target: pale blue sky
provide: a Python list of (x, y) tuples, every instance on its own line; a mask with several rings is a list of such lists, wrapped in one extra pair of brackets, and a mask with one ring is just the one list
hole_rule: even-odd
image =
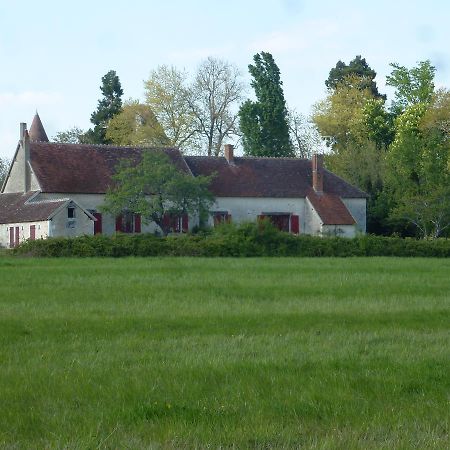
[(85, 128), (90, 127), (89, 118), (100, 96), (100, 79), (110, 69), (117, 70), (126, 97), (143, 98), (143, 82), (152, 70), (162, 64), (173, 64), (192, 72), (203, 58), (212, 55), (235, 63), (248, 79), (247, 67), (255, 53), (262, 50), (271, 52), (280, 68), (288, 105), (308, 114), (312, 104), (325, 96), (324, 82), (330, 69), (339, 59), (348, 62), (360, 53), (378, 73), (377, 80), (380, 90), (384, 93), (385, 76), (390, 72), (389, 63), (396, 62), (411, 67), (419, 60), (430, 59), (437, 68), (437, 84), (450, 87), (450, 3), (444, 0), (415, 1), (411, 0), (348, 1), (276, 0), (207, 0), (138, 1), (119, 2), (100, 0), (55, 1), (0, 0), (0, 59), (2, 66), (0, 73), (0, 157), (11, 157), (15, 150), (21, 120), (30, 123), (37, 108), (49, 136), (75, 125)]

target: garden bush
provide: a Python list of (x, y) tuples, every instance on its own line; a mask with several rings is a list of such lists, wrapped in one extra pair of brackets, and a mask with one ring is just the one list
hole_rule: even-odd
[(225, 224), (207, 233), (172, 235), (165, 237), (158, 237), (151, 234), (142, 234), (130, 235), (118, 233), (110, 237), (101, 235), (72, 238), (49, 238), (45, 240), (27, 241), (12, 251), (17, 255), (47, 257), (63, 257), (67, 256), (88, 257), (94, 256), (107, 257), (142, 256), (192, 256), (225, 257), (284, 256), (294, 256), (317, 257), (325, 256), (348, 257), (353, 256), (450, 257), (450, 239), (421, 240), (408, 238), (361, 235), (352, 239), (337, 237), (320, 237), (304, 235), (297, 236), (281, 232), (267, 222), (260, 223)]

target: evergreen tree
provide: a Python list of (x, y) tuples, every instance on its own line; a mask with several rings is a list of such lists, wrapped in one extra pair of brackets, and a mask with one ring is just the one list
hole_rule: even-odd
[(325, 83), (328, 89), (334, 90), (342, 83), (351, 80), (355, 82), (354, 86), (361, 90), (369, 89), (375, 98), (386, 100), (386, 96), (379, 93), (376, 83), (374, 80), (376, 76), (376, 72), (369, 66), (365, 59), (360, 56), (362, 55), (357, 55), (348, 65), (339, 60), (335, 67), (330, 70), (329, 76)]
[(270, 53), (262, 52), (254, 56), (255, 65), (249, 65), (249, 71), (253, 79), (250, 85), (254, 88), (257, 101), (253, 102), (248, 99), (241, 107), (239, 113), (241, 131), (243, 135), (244, 154), (255, 156), (265, 156), (278, 157), (295, 156), (289, 135), (288, 116), (279, 69)]
[(121, 99), (123, 92), (119, 78), (114, 70), (110, 70), (107, 74), (102, 77), (102, 84), (100, 87), (103, 97), (99, 100), (97, 110), (92, 113), (91, 117), (91, 121), (94, 125), (94, 129), (89, 129), (83, 138), (83, 142), (95, 144), (106, 144), (110, 143), (106, 137), (106, 133), (109, 122), (114, 116), (121, 112), (122, 108), (122, 101)]

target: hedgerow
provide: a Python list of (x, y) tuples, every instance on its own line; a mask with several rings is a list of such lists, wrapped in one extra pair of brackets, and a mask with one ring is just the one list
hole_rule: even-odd
[(27, 241), (12, 251), (16, 255), (42, 257), (66, 257), (70, 256), (85, 257), (164, 256), (244, 257), (267, 256), (289, 256), (310, 257), (333, 256), (339, 257), (362, 256), (434, 257), (450, 257), (450, 239), (421, 240), (408, 238), (362, 235), (351, 239), (339, 237), (320, 237), (305, 235), (296, 236), (279, 231), (268, 223), (246, 223), (241, 225), (227, 224), (208, 232), (162, 237), (158, 237), (151, 234), (128, 235), (119, 233), (112, 236), (101, 235), (72, 238), (49, 238), (45, 240)]

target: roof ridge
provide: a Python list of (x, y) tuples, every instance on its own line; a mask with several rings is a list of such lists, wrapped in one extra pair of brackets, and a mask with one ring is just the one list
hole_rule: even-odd
[(72, 146), (95, 147), (99, 147), (106, 148), (104, 147), (117, 148), (139, 149), (150, 150), (173, 150), (182, 151), (177, 147), (167, 147), (145, 146), (138, 146), (126, 145), (128, 146), (113, 144), (100, 144), (78, 143), (56, 142), (36, 140), (32, 142), (33, 144), (40, 143), (44, 143), (47, 145), (53, 145)]

